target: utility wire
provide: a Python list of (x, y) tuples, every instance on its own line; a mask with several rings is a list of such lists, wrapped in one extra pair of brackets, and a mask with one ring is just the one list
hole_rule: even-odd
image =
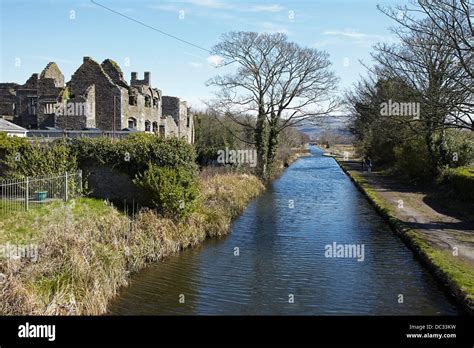
[(156, 28), (141, 21), (126, 15), (101, 4), (93, 0), (91, 0), (92, 3), (105, 9), (111, 12), (121, 16), (127, 19), (137, 23), (148, 28), (174, 39), (186, 44), (194, 47), (204, 51), (208, 53), (212, 52), (208, 49), (204, 48), (200, 46), (185, 40)]
[[(212, 55), (212, 52), (208, 49), (188, 41), (180, 38), (176, 36), (154, 27), (132, 17), (126, 15), (118, 11), (112, 9), (97, 2), (93, 0), (89, 0), (94, 4), (103, 8), (111, 12), (143, 26), (153, 30), (161, 34), (186, 44), (204, 51)], [(216, 68), (226, 66), (231, 64), (237, 61), (235, 59), (229, 62), (224, 62), (219, 66), (215, 66)]]

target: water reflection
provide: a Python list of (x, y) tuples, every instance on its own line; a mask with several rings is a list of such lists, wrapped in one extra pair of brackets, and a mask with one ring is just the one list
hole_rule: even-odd
[[(219, 240), (209, 240), (200, 247), (182, 252), (146, 269), (134, 277), (131, 286), (123, 290), (110, 309), (111, 314), (210, 314), (241, 315), (270, 314), (275, 315), (390, 314), (456, 314), (457, 310), (431, 277), (413, 257), (412, 253), (391, 231), (332, 159), (322, 156), (319, 149), (313, 148), (311, 157), (302, 158), (295, 163), (263, 194), (251, 203), (242, 216), (233, 223), (231, 235)], [(334, 243), (364, 245), (365, 259), (360, 263), (354, 258), (325, 258), (325, 245)], [(398, 303), (399, 294), (403, 294), (404, 303)], [(184, 295), (185, 304), (179, 302), (180, 294)], [(235, 248), (239, 249), (239, 256), (234, 256)], [(289, 303), (292, 295), (295, 303)]]

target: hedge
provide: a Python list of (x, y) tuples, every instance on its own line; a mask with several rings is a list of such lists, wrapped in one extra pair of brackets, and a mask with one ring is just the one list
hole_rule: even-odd
[(447, 170), (446, 179), (452, 186), (456, 192), (461, 198), (474, 202), (474, 166), (466, 166)]
[(32, 143), (25, 139), (14, 137), (8, 137), (4, 134), (0, 134), (0, 177), (13, 178), (31, 177), (36, 176), (60, 174), (77, 171), (77, 161), (72, 149), (67, 139), (61, 139), (50, 142), (41, 143), (37, 142)]
[(105, 164), (124, 172), (128, 174), (133, 178), (137, 175), (143, 173), (148, 167), (150, 163), (162, 167), (172, 167), (183, 166), (191, 170), (196, 170), (196, 155), (193, 146), (182, 140), (175, 138), (162, 138), (155, 135), (145, 134), (133, 134), (125, 139), (118, 141), (114, 141), (109, 138), (82, 138), (73, 140), (72, 143), (80, 166), (95, 163)]

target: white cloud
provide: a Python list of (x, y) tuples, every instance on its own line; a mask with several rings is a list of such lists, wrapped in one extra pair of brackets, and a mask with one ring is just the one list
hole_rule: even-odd
[(358, 45), (363, 46), (370, 46), (378, 42), (384, 41), (388, 42), (392, 42), (396, 41), (394, 38), (388, 35), (373, 34), (369, 34), (361, 32), (351, 29), (347, 29), (343, 30), (329, 30), (322, 33), (327, 36), (331, 36), (336, 37), (342, 39), (348, 39), (352, 42)]
[(254, 12), (279, 12), (283, 10), (284, 9), (281, 5), (277, 4), (273, 4), (269, 5), (258, 5), (251, 7), (245, 11)]
[[(102, 10), (104, 9), (98, 5), (100, 2), (99, 0), (96, 4), (90, 1), (88, 2), (83, 2), (78, 4), (78, 7), (84, 8), (88, 8)], [(121, 13), (133, 13), (136, 11), (132, 8), (115, 8), (114, 10)]]
[(224, 63), (224, 58), (218, 55), (211, 55), (206, 58), (207, 62), (213, 66), (216, 67), (222, 66)]
[[(258, 5), (250, 6), (243, 4), (237, 4), (222, 0), (176, 0), (168, 2), (174, 4), (178, 3), (192, 5), (194, 6), (212, 9), (230, 9), (245, 12), (270, 12), (275, 13), (280, 12), (285, 8), (278, 4)], [(157, 5), (153, 7), (166, 6), (164, 5)]]
[(189, 65), (194, 68), (200, 68), (204, 65), (202, 63), (198, 62), (189, 62)]
[(365, 38), (370, 36), (367, 34), (358, 32), (351, 29), (347, 29), (343, 31), (325, 31), (324, 34), (325, 35), (344, 37), (355, 38)]
[(223, 1), (217, 0), (182, 0), (180, 2), (202, 7), (205, 7), (215, 9), (229, 9), (234, 7), (230, 4)]
[(322, 41), (318, 41), (313, 44), (313, 47), (316, 48), (320, 48), (328, 46), (334, 42), (331, 40), (320, 40)]
[(97, 8), (99, 7), (91, 2), (83, 2), (78, 5), (78, 6), (84, 8)]
[(149, 7), (155, 10), (170, 12), (178, 12), (180, 9), (174, 5), (170, 4), (161, 4), (157, 5), (153, 5)]

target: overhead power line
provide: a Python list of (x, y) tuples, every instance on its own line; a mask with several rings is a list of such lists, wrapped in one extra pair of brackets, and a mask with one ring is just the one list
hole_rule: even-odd
[(164, 35), (181, 42), (199, 49), (204, 51), (208, 53), (212, 53), (211, 52), (210, 50), (198, 45), (188, 41), (166, 32), (160, 29), (154, 27), (141, 21), (117, 11), (112, 9), (93, 0), (90, 0), (92, 3), (105, 9), (113, 13), (123, 17), (129, 20), (139, 24), (143, 26), (153, 30), (163, 35)]

